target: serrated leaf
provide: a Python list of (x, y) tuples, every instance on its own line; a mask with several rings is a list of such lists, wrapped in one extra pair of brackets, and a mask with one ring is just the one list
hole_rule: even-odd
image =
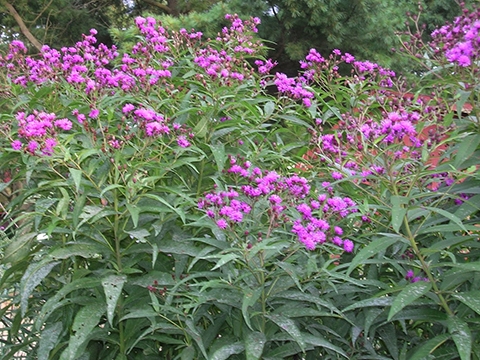
[(401, 196), (391, 196), (392, 208), (391, 214), (392, 220), (392, 227), (395, 232), (398, 232), (403, 222), (405, 216), (407, 212), (406, 208), (402, 207), (402, 205), (408, 204), (409, 199)]
[(209, 359), (212, 360), (224, 360), (228, 359), (231, 355), (239, 354), (245, 350), (245, 348), (244, 344), (240, 342), (236, 342), (236, 343), (225, 345), (216, 350)]
[(467, 230), (462, 222), (462, 220), (453, 214), (449, 212), (439, 208), (437, 208), (425, 206), (424, 208), (433, 212), (435, 212), (443, 216), (452, 221), (459, 226), (462, 230), (467, 231)]
[(300, 331), (297, 326), (293, 320), (281, 315), (277, 314), (270, 315), (265, 316), (272, 321), (284, 331), (288, 333), (292, 338), (300, 347), (304, 352), (305, 346), (305, 342)]
[(261, 358), (266, 341), (266, 338), (264, 334), (260, 332), (249, 332), (245, 339), (246, 360), (257, 360), (261, 359)]
[(85, 342), (92, 331), (98, 324), (102, 315), (103, 315), (105, 311), (104, 302), (95, 302), (81, 308), (76, 315), (73, 323), (72, 330), (73, 335), (71, 336), (67, 347), (62, 354), (60, 360), (76, 360), (78, 356), (77, 351)]
[(107, 318), (111, 326), (113, 327), (113, 319), (118, 300), (121, 294), (124, 285), (127, 279), (126, 276), (110, 275), (102, 280), (102, 284), (105, 293), (107, 305)]
[(411, 303), (425, 294), (432, 288), (432, 283), (425, 281), (417, 281), (417, 282), (409, 284), (396, 296), (392, 304), (388, 317), (388, 322), (396, 314)]
[(364, 248), (358, 252), (358, 253), (352, 261), (347, 271), (348, 276), (357, 266), (361, 264), (367, 259), (381, 251), (385, 250), (386, 248), (400, 240), (396, 238), (392, 237), (383, 237), (373, 241)]
[(461, 360), (470, 360), (471, 356), (472, 344), (472, 337), (471, 332), (468, 325), (465, 321), (454, 315), (451, 315), (447, 321), (449, 331), (456, 345), (458, 352), (460, 356)]
[(142, 229), (135, 230), (125, 231), (125, 233), (129, 234), (131, 237), (140, 241), (145, 242), (145, 238), (149, 236), (150, 236), (150, 234), (148, 230), (141, 228)]

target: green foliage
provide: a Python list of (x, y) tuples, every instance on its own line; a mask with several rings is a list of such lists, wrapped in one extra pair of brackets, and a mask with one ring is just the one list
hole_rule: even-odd
[[(243, 22), (234, 16), (227, 19), (231, 26), (221, 39), (200, 41), (196, 32), (155, 28), (152, 18), (136, 20), (139, 30), (128, 35), (136, 40), (125, 57), (87, 42), (75, 50), (85, 68), (73, 66), (78, 60), (65, 51), (43, 72), (36, 72), (35, 59), (26, 60), (20, 44), (11, 44), (11, 57), (0, 58), (8, 76), (4, 79), (11, 94), (0, 102), (1, 250), (0, 294), (7, 300), (0, 313), (6, 336), (1, 338), (0, 359), (9, 359), (22, 350), (28, 358), (53, 359), (372, 359), (479, 358), (479, 174), (478, 79), (471, 69), (448, 63), (441, 53), (430, 57), (436, 72), (424, 73), (419, 88), (436, 90), (431, 98), (397, 91), (404, 85), (387, 70), (370, 63), (354, 63), (341, 52), (320, 59), (313, 50), (304, 62), (304, 80), (270, 75), (259, 67), (267, 64), (255, 34), (255, 23)], [(305, 10), (294, 6), (316, 7), (314, 2), (284, 2), (290, 6), (292, 29)], [(351, 67), (354, 76), (342, 77), (337, 66)], [(41, 60), (57, 56), (54, 50), (44, 50)], [(460, 110), (469, 102), (469, 114)], [(267, 91), (277, 85), (278, 94)]]

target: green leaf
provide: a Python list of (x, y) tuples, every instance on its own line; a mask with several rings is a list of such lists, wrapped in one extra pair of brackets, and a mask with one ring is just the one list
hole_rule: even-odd
[(76, 189), (76, 190), (78, 194), (79, 190), (81, 183), (82, 176), (83, 172), (80, 170), (72, 168), (69, 168), (69, 171), (72, 178), (74, 182)]
[(461, 165), (475, 152), (477, 148), (480, 143), (480, 134), (473, 134), (468, 136), (461, 141), (460, 146), (455, 154), (453, 165), (456, 169), (461, 169)]
[(41, 332), (39, 339), (39, 348), (37, 354), (37, 359), (49, 359), (49, 355), (51, 350), (55, 347), (61, 334), (63, 329), (62, 322), (60, 321), (52, 324), (47, 325)]
[(110, 324), (113, 328), (113, 319), (118, 300), (122, 292), (123, 286), (127, 279), (126, 276), (110, 275), (102, 280), (102, 284), (105, 293), (107, 305), (107, 318)]
[(209, 145), (210, 148), (214, 157), (217, 167), (219, 173), (220, 173), (224, 170), (224, 166), (226, 154), (225, 151), (225, 147), (223, 143), (220, 142), (215, 145)]
[(130, 213), (133, 224), (133, 226), (135, 229), (138, 225), (140, 210), (140, 209), (138, 206), (127, 203), (126, 205), (127, 209), (129, 212)]
[(109, 185), (102, 190), (100, 194), (100, 198), (104, 197), (104, 194), (109, 191), (119, 188), (126, 188), (123, 185), (119, 184), (113, 184)]
[(67, 191), (62, 187), (59, 188), (62, 194), (62, 198), (59, 201), (57, 205), (56, 211), (56, 215), (60, 217), (65, 218), (69, 205), (70, 199)]
[(458, 352), (460, 356), (461, 360), (468, 360), (471, 358), (472, 342), (472, 337), (471, 332), (467, 323), (455, 315), (451, 315), (447, 321), (449, 331), (456, 345)]
[(424, 343), (419, 347), (417, 349), (409, 359), (410, 360), (424, 360), (440, 346), (444, 343), (450, 338), (449, 334), (443, 334), (437, 336), (432, 339), (429, 340)]
[(428, 292), (432, 287), (431, 283), (426, 281), (417, 281), (417, 282), (409, 284), (396, 296), (391, 307), (388, 317), (388, 321), (390, 321), (392, 317), (400, 311), (405, 307)]
[(144, 242), (146, 241), (145, 238), (149, 236), (151, 236), (150, 235), (149, 231), (143, 228), (139, 228), (141, 229), (135, 230), (125, 231), (125, 233), (129, 234), (132, 238), (136, 239), (140, 242)]
[[(236, 254), (232, 253), (221, 255), (216, 265), (211, 269), (212, 271), (222, 266), (231, 261), (239, 258), (240, 256)], [(214, 255), (213, 257), (218, 257), (218, 255)]]
[(449, 212), (439, 208), (437, 208), (425, 206), (425, 209), (435, 212), (443, 216), (452, 221), (459, 226), (462, 230), (467, 231), (467, 230), (462, 222), (462, 220), (453, 214)]
[(300, 331), (294, 321), (284, 316), (277, 314), (273, 314), (271, 315), (266, 315), (266, 317), (275, 323), (281, 329), (289, 334), (293, 338), (304, 352), (305, 346), (305, 342)]
[(245, 348), (244, 344), (240, 342), (236, 342), (236, 343), (225, 345), (216, 350), (209, 359), (212, 360), (223, 360), (228, 359), (231, 355), (238, 354), (244, 351), (246, 349)]
[(36, 233), (28, 233), (16, 237), (8, 246), (5, 250), (3, 258), (1, 261), (2, 264), (15, 263), (29, 254), (31, 244), (38, 234)]
[(76, 279), (69, 283), (68, 283), (55, 293), (55, 295), (49, 298), (47, 302), (42, 306), (40, 313), (37, 317), (35, 324), (36, 329), (40, 330), (44, 323), (53, 312), (56, 309), (65, 304), (60, 301), (72, 291), (83, 289), (92, 289), (96, 287), (100, 284), (100, 279), (95, 277), (89, 277), (87, 278), (82, 278)]
[(393, 302), (393, 298), (389, 297), (378, 297), (376, 298), (372, 298), (359, 301), (349, 306), (343, 310), (345, 312), (353, 310), (358, 308), (369, 307), (390, 306)]
[(193, 339), (197, 344), (205, 358), (208, 358), (203, 341), (201, 335), (195, 326), (195, 325), (191, 319), (189, 319), (185, 321), (185, 322), (188, 328), (187, 332), (188, 332)]
[(244, 295), (242, 305), (242, 314), (246, 323), (249, 328), (253, 331), (253, 329), (250, 322), (250, 315), (248, 311), (248, 307), (254, 306), (257, 301), (261, 295), (263, 289), (260, 287), (252, 291), (251, 289), (245, 289), (244, 291)]
[(409, 199), (405, 197), (401, 196), (391, 196), (392, 208), (391, 214), (392, 220), (392, 225), (394, 232), (398, 232), (404, 220), (404, 218), (407, 212), (407, 209), (401, 206), (408, 204)]
[(180, 354), (180, 360), (194, 360), (196, 355), (195, 348), (192, 346), (187, 346), (189, 347), (185, 347)]
[(480, 315), (480, 291), (470, 291), (472, 292), (458, 293), (451, 295), (458, 300), (462, 302)]
[(62, 354), (60, 360), (76, 360), (78, 356), (77, 352), (87, 339), (94, 328), (96, 327), (105, 311), (104, 302), (95, 302), (81, 308), (76, 315), (73, 323), (72, 330), (73, 335), (70, 338), (68, 346)]
[(266, 338), (264, 334), (260, 332), (249, 332), (245, 339), (246, 360), (257, 360), (261, 359), (264, 347), (266, 343)]
[(28, 299), (33, 291), (50, 272), (59, 262), (49, 262), (41, 261), (43, 262), (31, 263), (25, 272), (21, 280), (20, 285), (20, 290), (21, 299), (20, 301), (22, 318), (24, 316), (27, 310), (28, 304)]
[(352, 261), (347, 271), (348, 276), (358, 265), (362, 264), (365, 260), (389, 247), (391, 245), (399, 241), (398, 237), (382, 237), (375, 240), (368, 245), (359, 252)]
[(305, 343), (318, 347), (326, 348), (332, 350), (345, 357), (345, 358), (349, 358), (348, 354), (345, 353), (342, 349), (337, 346), (334, 345), (319, 335), (314, 335), (306, 333), (302, 333), (302, 336), (305, 341)]

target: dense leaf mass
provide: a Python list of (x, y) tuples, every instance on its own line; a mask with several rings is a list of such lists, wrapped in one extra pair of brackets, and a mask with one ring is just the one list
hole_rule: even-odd
[[(14, 39), (0, 55), (2, 94), (0, 106), (0, 290), (4, 299), (0, 313), (0, 358), (20, 356), (33, 359), (366, 359), (480, 358), (479, 327), (479, 162), (480, 128), (478, 60), (480, 11), (464, 9), (461, 16), (437, 29), (426, 39), (416, 16), (412, 27), (400, 36), (404, 51), (415, 63), (417, 87), (411, 89), (394, 71), (376, 62), (363, 60), (350, 49), (327, 51), (310, 46), (299, 63), (298, 77), (279, 70), (259, 37), (261, 18), (226, 14), (224, 27), (212, 37), (190, 28), (172, 28), (152, 17), (136, 17), (131, 43), (118, 47), (101, 43), (94, 28), (69, 47), (43, 46), (37, 55), (29, 55), (25, 43)], [(311, 16), (303, 28), (306, 34), (318, 25), (314, 17), (331, 11), (332, 35), (344, 36), (336, 21), (345, 21), (345, 2), (272, 1), (270, 18), (285, 18), (284, 26), (298, 27), (300, 19)], [(361, 12), (372, 11), (370, 2), (354, 2)], [(145, 2), (172, 10), (174, 3)]]

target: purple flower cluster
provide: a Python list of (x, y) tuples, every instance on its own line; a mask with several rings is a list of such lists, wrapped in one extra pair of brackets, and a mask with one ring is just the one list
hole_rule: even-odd
[[(296, 207), (297, 211), (301, 214), (301, 218), (294, 221), (292, 232), (297, 234), (299, 241), (305, 244), (306, 248), (313, 251), (319, 245), (325, 243), (328, 239), (336, 245), (342, 247), (345, 251), (349, 252), (353, 251), (354, 246), (352, 241), (348, 239), (343, 239), (339, 236), (343, 235), (343, 229), (337, 225), (332, 228), (327, 219), (332, 223), (337, 223), (340, 219), (345, 218), (348, 214), (357, 212), (356, 205), (354, 201), (347, 197), (329, 196), (325, 194), (321, 194), (315, 200), (311, 200), (309, 204), (302, 203)], [(318, 216), (313, 216), (315, 212)]]
[(176, 139), (178, 145), (183, 148), (190, 147), (191, 145), (187, 138), (192, 139), (194, 135), (191, 129), (177, 123), (171, 123), (170, 119), (166, 119), (163, 115), (157, 113), (153, 110), (142, 107), (135, 107), (135, 105), (127, 103), (123, 107), (122, 111), (127, 119), (132, 119), (133, 123), (137, 125), (140, 130), (144, 130), (147, 137), (155, 137), (171, 135)]
[(448, 23), (440, 28), (433, 31), (431, 35), (433, 39), (430, 45), (436, 53), (442, 53), (450, 63), (454, 63), (462, 67), (468, 67), (473, 63), (477, 62), (480, 57), (480, 9), (470, 12), (465, 8), (463, 15), (456, 18), (452, 23)]
[[(357, 183), (362, 182), (368, 185), (372, 185), (384, 179), (396, 182), (398, 187), (405, 183), (407, 190), (411, 180), (417, 182), (418, 187), (436, 191), (443, 185), (448, 187), (455, 181), (452, 173), (446, 172), (432, 172), (418, 177), (419, 167), (430, 166), (432, 170), (436, 167), (439, 159), (449, 146), (444, 144), (445, 137), (451, 129), (442, 126), (441, 109), (437, 109), (422, 101), (414, 102), (408, 99), (398, 99), (394, 93), (377, 94), (376, 101), (390, 111), (383, 110), (380, 114), (370, 113), (363, 105), (359, 105), (358, 112), (344, 114), (332, 133), (324, 133), (322, 121), (317, 122), (318, 131), (313, 131), (312, 144), (317, 145), (312, 155), (319, 158), (323, 165), (331, 169), (328, 174), (335, 181), (353, 177), (353, 181)], [(428, 157), (426, 158), (424, 149), (428, 149)]]
[[(199, 41), (203, 33), (193, 31), (189, 33), (184, 28), (179, 32), (169, 32), (152, 18), (136, 17), (135, 23), (143, 37), (142, 41), (137, 42), (129, 53), (123, 54), (120, 67), (112, 69), (112, 61), (120, 56), (115, 47), (109, 48), (102, 44), (97, 45), (96, 30), (92, 29), (89, 35), (84, 35), (83, 40), (72, 47), (64, 47), (60, 51), (44, 46), (38, 59), (25, 55), (27, 49), (21, 41), (13, 41), (10, 45), (10, 52), (5, 56), (0, 55), (0, 67), (6, 67), (14, 83), (23, 85), (65, 81), (80, 91), (83, 91), (93, 99), (98, 98), (99, 94), (106, 94), (119, 91), (136, 94), (140, 89), (148, 93), (153, 86), (163, 84), (167, 87), (166, 81), (172, 76), (170, 69), (174, 64), (174, 59), (180, 61), (177, 55), (180, 47), (187, 47), (195, 56), (195, 62), (211, 77), (223, 79), (230, 85), (230, 81), (240, 81), (251, 77), (253, 70), (243, 57), (256, 53), (263, 45), (259, 42), (254, 42), (251, 33), (257, 31), (258, 19), (254, 18), (249, 21), (243, 21), (236, 15), (226, 15), (233, 25), (229, 28), (225, 28), (218, 37), (222, 50), (217, 50), (209, 46), (200, 49)], [(271, 60), (261, 67), (261, 72), (272, 66)], [(197, 77), (204, 76), (197, 73)]]
[[(253, 168), (248, 161), (237, 165), (237, 158), (231, 157), (231, 166), (227, 173), (234, 175), (237, 183), (244, 183), (237, 187), (238, 191), (232, 188), (227, 191), (212, 191), (199, 200), (198, 207), (206, 212), (207, 216), (215, 220), (217, 226), (223, 229), (232, 228), (243, 221), (245, 215), (250, 214), (255, 206), (267, 206), (268, 223), (272, 226), (277, 227), (282, 225), (292, 226), (292, 233), (296, 234), (298, 240), (304, 244), (311, 251), (328, 240), (350, 253), (353, 249), (353, 243), (347, 239), (342, 239), (343, 229), (338, 226), (339, 221), (351, 213), (357, 212), (355, 203), (349, 198), (343, 198), (327, 194), (318, 195), (315, 199), (307, 200), (311, 189), (306, 179), (297, 175), (283, 177), (274, 171), (263, 171), (257, 167)], [(299, 218), (292, 222), (289, 214)], [(256, 217), (255, 222), (261, 221), (261, 218)]]
[(311, 99), (314, 98), (314, 93), (304, 88), (309, 85), (307, 79), (303, 77), (299, 77), (291, 78), (286, 75), (282, 73), (276, 73), (274, 82), (277, 87), (278, 91), (283, 94), (294, 99), (301, 99), (306, 107), (311, 107)]
[(15, 150), (23, 150), (33, 155), (46, 155), (50, 156), (54, 153), (54, 148), (58, 143), (56, 137), (58, 131), (69, 131), (72, 127), (72, 122), (66, 118), (58, 119), (57, 118), (56, 114), (52, 113), (39, 112), (35, 110), (33, 113), (28, 115), (24, 112), (18, 112), (16, 116), (18, 123), (18, 135), (21, 140), (16, 140), (11, 143), (12, 148)]
[[(244, 59), (245, 56), (253, 56), (263, 45), (259, 42), (253, 42), (253, 36), (250, 34), (258, 32), (256, 27), (261, 21), (257, 18), (253, 18), (249, 21), (243, 21), (235, 14), (233, 15), (227, 14), (225, 18), (231, 22), (230, 28), (225, 27), (215, 40), (220, 43), (220, 49), (216, 49), (212, 46), (208, 46), (197, 50), (194, 61), (200, 68), (204, 69), (206, 75), (213, 79), (218, 79), (227, 86), (232, 86), (232, 81), (239, 82), (251, 78), (253, 71)], [(269, 59), (259, 70), (262, 74), (268, 72), (274, 65)], [(199, 74), (197, 74), (199, 80), (203, 77)]]
[(429, 282), (429, 279), (425, 277), (415, 276), (413, 270), (409, 270), (406, 275), (405, 278), (405, 279), (410, 281), (412, 283), (419, 282), (417, 281), (422, 281)]

